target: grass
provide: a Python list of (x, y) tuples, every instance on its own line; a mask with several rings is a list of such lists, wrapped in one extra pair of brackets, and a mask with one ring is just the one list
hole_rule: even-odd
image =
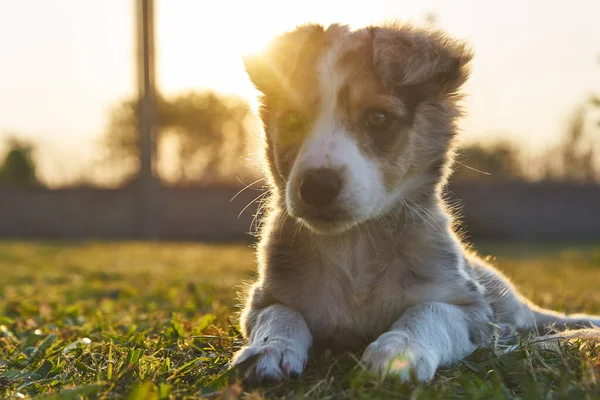
[[(379, 380), (365, 373), (357, 362), (359, 355), (324, 355), (310, 363), (304, 376), (299, 380), (261, 388), (241, 387), (227, 371), (228, 360), (242, 344), (235, 320), (235, 287), (253, 275), (254, 264), (251, 249), (243, 245), (162, 244), (133, 243), (40, 243), (0, 242), (0, 398), (55, 398), (62, 399), (95, 398), (162, 399), (210, 397), (233, 398), (366, 398), (373, 399), (396, 398), (554, 398), (600, 398), (600, 345), (578, 342), (563, 344), (559, 350), (546, 350), (525, 343), (515, 352), (500, 357), (483, 348), (457, 367), (441, 371), (431, 384), (400, 383), (392, 379)], [(485, 253), (492, 251), (498, 257), (494, 262), (520, 286), (524, 293), (541, 305), (562, 311), (600, 313), (600, 247), (534, 247), (490, 245), (481, 249)]]

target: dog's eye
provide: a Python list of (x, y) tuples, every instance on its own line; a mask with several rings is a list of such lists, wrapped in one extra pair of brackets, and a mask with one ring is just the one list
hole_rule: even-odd
[(384, 111), (375, 109), (373, 110), (368, 110), (365, 115), (364, 119), (364, 123), (367, 128), (374, 131), (381, 131), (387, 128), (392, 121), (392, 116), (388, 113)]
[(283, 115), (282, 121), (282, 126), (288, 131), (299, 131), (305, 129), (307, 125), (307, 120), (301, 113), (291, 111)]

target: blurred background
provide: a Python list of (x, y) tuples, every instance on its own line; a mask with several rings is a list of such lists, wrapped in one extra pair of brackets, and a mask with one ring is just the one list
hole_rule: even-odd
[(300, 4), (266, 0), (214, 2), (151, 0), (0, 0), (0, 238), (138, 238), (192, 240), (252, 240), (253, 221), (261, 200), (260, 160), (261, 128), (255, 116), (256, 94), (243, 70), (242, 55), (261, 49), (273, 35), (308, 21), (323, 23), (342, 22), (356, 27), (392, 18), (438, 27), (470, 43), (476, 52), (464, 106), (468, 113), (461, 124), (463, 146), (449, 188), (448, 199), (462, 219), (464, 232), (472, 239), (515, 241), (598, 241), (600, 235), (600, 2), (593, 0), (562, 2), (508, 0), (500, 3), (474, 1), (394, 1), (372, 0), (365, 4), (305, 0)]

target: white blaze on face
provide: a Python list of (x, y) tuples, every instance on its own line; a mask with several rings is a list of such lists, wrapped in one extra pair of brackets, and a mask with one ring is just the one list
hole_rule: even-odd
[(288, 210), (293, 216), (294, 204), (299, 200), (296, 194), (304, 173), (308, 170), (322, 168), (327, 168), (338, 172), (342, 180), (342, 187), (339, 197), (336, 201), (337, 206), (347, 210), (359, 219), (365, 219), (372, 215), (385, 192), (382, 182), (380, 171), (375, 161), (362, 154), (355, 137), (344, 129), (336, 113), (339, 92), (346, 79), (346, 73), (337, 67), (339, 56), (349, 45), (341, 38), (336, 41), (323, 55), (319, 60), (317, 66), (320, 88), (320, 110), (310, 133), (305, 140), (298, 154), (290, 175), (287, 187), (286, 199)]

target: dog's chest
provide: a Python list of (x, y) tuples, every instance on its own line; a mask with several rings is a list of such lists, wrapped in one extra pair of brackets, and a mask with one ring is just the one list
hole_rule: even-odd
[(317, 259), (318, 265), (307, 265), (305, 281), (310, 289), (294, 293), (293, 306), (302, 313), (312, 333), (315, 340), (333, 340), (335, 345), (343, 347), (358, 345), (370, 338), (374, 338), (388, 329), (397, 319), (407, 305), (403, 298), (401, 276), (395, 273), (394, 260), (388, 256), (382, 256), (365, 243), (359, 243), (354, 246), (343, 246), (323, 252)]

